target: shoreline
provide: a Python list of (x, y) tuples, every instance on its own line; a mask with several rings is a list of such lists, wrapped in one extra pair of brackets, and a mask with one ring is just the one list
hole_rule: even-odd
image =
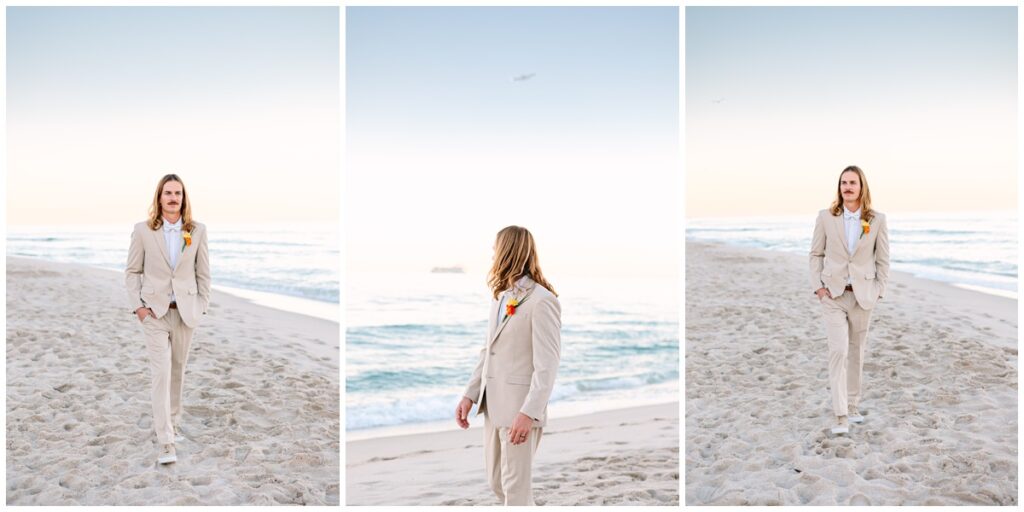
[[(987, 287), (961, 283), (947, 283), (953, 286), (968, 290), (1009, 299), (1017, 301), (1019, 297), (1017, 293), (1006, 290), (998, 289)], [(920, 277), (914, 276), (923, 279), (928, 279), (934, 281), (946, 283), (944, 281), (933, 280), (928, 278)]]
[[(334, 322), (340, 324), (340, 304), (332, 303), (288, 295), (258, 290), (253, 290), (216, 284), (212, 284), (210, 288), (232, 296), (238, 299), (247, 301), (255, 305), (286, 312)], [(73, 265), (114, 273), (124, 276), (124, 269), (119, 270), (114, 268), (76, 263), (19, 255), (8, 255), (6, 260), (22, 260), (26, 262), (38, 262)]]
[[(292, 327), (302, 326), (304, 331), (315, 331), (318, 336), (329, 338), (331, 328), (338, 334), (333, 334), (334, 348), (328, 343), (304, 343), (305, 352), (312, 352), (310, 359), (327, 361), (337, 367), (340, 359), (340, 323), (336, 321), (265, 305), (246, 297), (233, 294), (216, 285), (212, 285), (210, 307), (208, 316), (212, 317), (220, 308), (248, 310), (264, 310), (257, 315), (267, 325), (279, 322)], [(107, 268), (18, 256), (11, 256), (7, 258), (7, 269), (14, 265), (27, 265), (33, 267), (50, 267), (58, 269), (78, 269), (87, 273), (117, 274), (116, 285), (124, 293), (124, 272)], [(126, 308), (124, 297), (115, 307)], [(280, 352), (278, 348), (265, 344), (264, 348)], [(308, 341), (304, 336), (298, 340)], [(203, 323), (209, 320), (204, 318)]]
[[(982, 325), (982, 330), (993, 331), (1000, 335), (996, 337), (986, 337), (983, 341), (1004, 349), (1017, 349), (1016, 321), (1012, 330), (1007, 330), (1006, 323), (993, 318), (986, 310), (992, 309), (1016, 311), (1018, 299), (977, 289), (970, 285), (964, 285), (920, 277), (904, 271), (890, 270), (890, 285), (887, 291), (888, 296), (899, 296), (903, 290), (910, 289), (920, 290), (933, 295), (942, 295), (955, 301), (964, 311), (972, 314), (974, 320)], [(806, 257), (792, 252), (746, 247), (725, 243), (687, 240), (687, 248), (697, 248), (749, 254), (753, 258), (774, 256), (779, 259), (788, 259), (794, 268), (798, 267), (802, 277), (808, 273)], [(884, 307), (892, 301), (885, 296), (878, 304)]]
[[(619, 400), (598, 402), (550, 403), (548, 416), (552, 419), (564, 419), (606, 412), (612, 412), (636, 407), (657, 406), (672, 403), (678, 404), (678, 398), (665, 398), (647, 401), (623, 399)], [(346, 441), (359, 441), (375, 439), (382, 439), (421, 434), (435, 434), (462, 430), (454, 423), (454, 419), (448, 419), (399, 425), (366, 428), (362, 429), (346, 430)], [(476, 404), (471, 412), (471, 418), (476, 416)]]
[[(534, 461), (533, 482), (534, 496), (538, 505), (679, 505), (679, 401), (641, 406), (549, 419)], [(470, 429), (346, 441), (346, 505), (498, 505), (486, 481), (483, 457), (483, 417), (473, 416)]]
[[(1014, 300), (1018, 300), (1019, 296), (1018, 291), (1019, 287), (1012, 290), (981, 285), (973, 283), (967, 283), (958, 281), (937, 279), (907, 270), (891, 269), (891, 273), (900, 273), (917, 279), (921, 279), (944, 284), (986, 294)], [(776, 249), (764, 247), (755, 247), (720, 241), (705, 240), (693, 238), (686, 236), (685, 241), (687, 244), (692, 243), (699, 244), (718, 245), (743, 249), (748, 249), (756, 251), (766, 251), (774, 253), (806, 256), (806, 252), (791, 251), (782, 249)]]
[(340, 324), (340, 304), (269, 292), (253, 290), (221, 285), (214, 285), (210, 287), (260, 306), (277, 310), (329, 321)]

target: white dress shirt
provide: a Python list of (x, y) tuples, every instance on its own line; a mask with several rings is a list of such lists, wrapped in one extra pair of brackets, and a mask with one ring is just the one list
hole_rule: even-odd
[[(849, 211), (844, 205), (844, 222), (849, 252), (852, 256), (855, 247), (862, 233), (861, 220), (861, 208), (854, 212)], [(852, 284), (852, 277), (848, 277), (848, 284)]]
[(529, 275), (524, 275), (517, 280), (512, 289), (501, 292), (499, 299), (498, 322), (499, 326), (506, 316), (506, 304), (510, 298), (523, 293), (528, 285)]
[[(182, 233), (182, 220), (179, 216), (177, 223), (171, 224), (164, 218), (163, 231), (172, 269), (175, 268), (181, 253), (183, 240)], [(171, 301), (175, 303), (175, 297), (172, 291), (171, 296)]]

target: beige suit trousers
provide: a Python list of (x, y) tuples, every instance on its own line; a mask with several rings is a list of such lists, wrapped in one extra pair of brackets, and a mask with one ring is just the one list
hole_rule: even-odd
[(870, 320), (871, 310), (866, 310), (859, 305), (853, 292), (847, 291), (834, 298), (825, 297), (821, 298), (829, 348), (828, 371), (833, 409), (836, 416), (848, 416), (848, 407), (858, 405), (862, 392), (863, 362), (867, 341), (867, 332)]
[(151, 394), (153, 409), (153, 423), (159, 444), (172, 444), (174, 439), (173, 426), (179, 423), (182, 413), (182, 398), (184, 374), (194, 329), (187, 326), (176, 309), (169, 309), (163, 317), (159, 318), (148, 316), (142, 322), (152, 377)]
[(498, 499), (505, 505), (534, 505), (532, 490), (532, 461), (539, 444), (543, 428), (533, 426), (526, 442), (514, 446), (508, 439), (510, 428), (493, 426), (488, 415), (485, 412), (484, 439), (485, 463), (490, 484)]

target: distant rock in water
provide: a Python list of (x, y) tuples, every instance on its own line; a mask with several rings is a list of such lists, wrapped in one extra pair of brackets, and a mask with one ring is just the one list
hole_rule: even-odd
[(431, 273), (455, 273), (460, 274), (464, 273), (464, 269), (460, 266), (452, 266), (450, 267), (436, 267), (432, 268)]

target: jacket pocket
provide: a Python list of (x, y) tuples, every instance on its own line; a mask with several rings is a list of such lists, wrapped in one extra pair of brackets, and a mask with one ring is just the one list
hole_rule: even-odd
[(191, 288), (188, 290), (188, 294), (191, 295), (196, 295), (197, 293), (197, 289), (195, 288)]
[(875, 279), (876, 276), (875, 273), (870, 273), (865, 275), (865, 279)]
[(524, 385), (529, 386), (531, 382), (531, 376), (517, 376), (511, 375), (506, 377), (506, 383), (517, 385)]

